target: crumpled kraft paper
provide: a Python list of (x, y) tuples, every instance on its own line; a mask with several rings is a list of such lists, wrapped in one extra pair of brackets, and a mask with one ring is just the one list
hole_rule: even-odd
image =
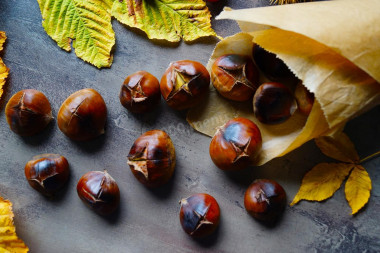
[(263, 146), (260, 158), (256, 165), (261, 165), (274, 158), (286, 154), (313, 138), (341, 130), (347, 121), (380, 103), (380, 34), (380, 0), (337, 0), (333, 1), (316, 2), (238, 10), (225, 10), (216, 19), (232, 19), (238, 21), (243, 32), (227, 38), (218, 43), (209, 61), (208, 70), (218, 56), (230, 53), (252, 55), (252, 49), (254, 42), (281, 58), (311, 92), (315, 93), (316, 101), (308, 118), (297, 113), (284, 123), (277, 125), (264, 125), (256, 120), (252, 111), (252, 102), (240, 103), (229, 101), (223, 98), (211, 87), (209, 98), (206, 102), (189, 111), (187, 119), (191, 126), (206, 135), (213, 136), (217, 127), (221, 126), (229, 119), (240, 116), (249, 118), (257, 124), (262, 132)]

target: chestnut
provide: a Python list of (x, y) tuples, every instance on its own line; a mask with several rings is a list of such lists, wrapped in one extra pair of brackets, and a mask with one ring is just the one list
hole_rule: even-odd
[(70, 172), (69, 171), (69, 166), (68, 162), (66, 158), (58, 154), (42, 154), (33, 157), (32, 160), (28, 161), (25, 167), (25, 175), (27, 180), (31, 187), (43, 194), (49, 196), (54, 195), (58, 191), (65, 185), (68, 180)]
[(281, 123), (287, 120), (294, 113), (297, 108), (297, 104), (296, 103), (293, 95), (289, 88), (281, 83), (273, 82), (269, 82), (261, 85), (257, 90), (254, 96), (253, 101), (254, 114), (259, 121), (265, 124), (276, 124)]
[(170, 107), (177, 110), (182, 110), (190, 108), (198, 104), (209, 90), (210, 76), (206, 68), (199, 62), (187, 60), (180, 60), (182, 61), (171, 62), (164, 74), (161, 80), (160, 85), (162, 96)]
[(32, 89), (25, 89), (27, 90), (22, 90), (13, 95), (6, 105), (5, 111), (6, 119), (8, 123), (11, 130), (17, 134), (24, 136), (30, 136), (35, 134), (43, 130), (53, 118), (52, 113), (51, 106), (48, 99), (46, 97), (42, 92)]
[(309, 115), (312, 109), (314, 101), (314, 94), (309, 91), (303, 84), (302, 81), (299, 81), (296, 87), (294, 94), (295, 98), (297, 102), (298, 108), (301, 113), (307, 116), (308, 115)]
[(251, 98), (258, 86), (259, 78), (259, 72), (250, 57), (245, 55), (231, 54), (227, 54), (229, 55), (224, 55), (216, 59), (212, 66), (211, 77), (212, 83), (216, 90), (224, 97), (231, 100), (238, 101), (245, 101)]
[(77, 192), (79, 197), (85, 204), (96, 212), (101, 215), (108, 215), (115, 211), (119, 205), (120, 199), (120, 192), (117, 184), (115, 180), (110, 176), (106, 170), (104, 172), (100, 171), (91, 171), (83, 175), (80, 179), (77, 185)]
[(203, 237), (207, 236), (211, 234), (215, 231), (219, 224), (220, 216), (220, 209), (218, 204), (214, 197), (208, 194), (204, 193), (198, 193), (200, 194), (195, 194), (187, 198), (183, 199), (179, 202), (181, 206), (179, 218), (183, 229), (186, 233), (194, 237)]
[(149, 73), (145, 71), (140, 71), (128, 76), (125, 80), (121, 88), (119, 98), (122, 105), (127, 109), (133, 113), (144, 113), (154, 109), (155, 106), (159, 103), (161, 96), (159, 82), (156, 77)]
[(175, 167), (176, 161), (175, 148), (169, 136), (166, 132), (159, 130), (151, 130), (140, 136), (134, 143), (130, 150), (128, 157), (128, 164), (133, 174), (139, 182), (149, 187), (155, 187), (163, 185), (172, 177)]
[(282, 79), (295, 77), (294, 75), (287, 66), (281, 59), (277, 58), (276, 54), (268, 52), (263, 48), (256, 44), (253, 49), (253, 57), (255, 61), (256, 64), (259, 68), (269, 79), (273, 80), (277, 80), (277, 81)]
[(245, 193), (244, 202), (245, 208), (250, 215), (257, 219), (261, 221), (268, 222), (272, 222), (276, 221), (280, 214), (284, 211), (286, 204), (286, 194), (282, 186), (276, 182), (272, 180), (264, 179), (258, 179), (253, 182), (248, 188)]
[(236, 118), (228, 121), (226, 124), (219, 128), (212, 139), (209, 149), (211, 159), (218, 168), (224, 170), (238, 170), (243, 169), (255, 162), (261, 149), (262, 143), (261, 132), (255, 123), (245, 118)]
[(60, 108), (58, 115), (58, 128), (68, 137), (77, 141), (84, 141), (92, 139), (104, 133), (104, 129), (106, 121), (107, 111), (105, 103), (101, 95), (93, 89), (82, 89), (70, 95), (63, 103)]

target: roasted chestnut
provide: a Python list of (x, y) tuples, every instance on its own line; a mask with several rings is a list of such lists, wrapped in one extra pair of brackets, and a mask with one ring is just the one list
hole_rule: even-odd
[(143, 184), (149, 187), (156, 187), (165, 184), (172, 177), (175, 167), (176, 161), (175, 148), (169, 136), (166, 132), (159, 130), (151, 130), (140, 136), (134, 143), (130, 150), (128, 157), (128, 164), (134, 176)]
[(5, 111), (6, 119), (8, 123), (11, 130), (17, 134), (24, 136), (30, 136), (35, 134), (43, 130), (53, 118), (52, 113), (51, 106), (48, 99), (46, 97), (42, 92), (32, 89), (25, 89), (27, 90), (22, 90), (13, 95), (6, 105)]
[(253, 52), (253, 57), (255, 61), (256, 64), (260, 69), (269, 79), (274, 80), (280, 80), (286, 78), (292, 78), (295, 76), (294, 75), (289, 69), (283, 61), (276, 56), (276, 54), (268, 52), (263, 48), (256, 44), (254, 47)]
[(161, 80), (160, 85), (161, 92), (163, 97), (171, 108), (178, 110), (184, 110), (193, 107), (198, 104), (209, 90), (210, 76), (206, 68), (199, 62), (187, 60), (180, 60), (182, 61), (171, 62), (164, 74)]
[(272, 180), (263, 179), (259, 179), (254, 181), (245, 192), (244, 201), (245, 208), (250, 215), (259, 220), (266, 222), (274, 222), (284, 210), (286, 205), (286, 194), (282, 186), (276, 182)]
[(265, 124), (276, 124), (281, 123), (287, 120), (294, 113), (297, 108), (296, 102), (292, 93), (288, 87), (280, 83), (274, 82), (269, 82), (261, 85), (257, 90), (254, 96), (253, 101), (254, 114), (259, 121)]
[(115, 211), (119, 205), (120, 199), (120, 192), (117, 184), (115, 180), (109, 175), (107, 171), (92, 171), (83, 175), (80, 179), (77, 185), (77, 192), (79, 197), (85, 204), (96, 212), (101, 215), (108, 215)]
[(139, 71), (131, 75), (126, 78), (121, 88), (120, 94), (119, 96), (121, 104), (130, 111), (134, 113), (144, 113), (154, 109), (155, 106), (159, 103), (161, 96), (159, 82), (156, 77), (149, 73), (145, 71)]
[(68, 162), (66, 158), (60, 155), (56, 154), (43, 154), (36, 156), (34, 156), (32, 160), (28, 161), (25, 167), (25, 175), (31, 187), (45, 195), (49, 196), (53, 195), (63, 187), (66, 183), (69, 177), (69, 166)]
[(218, 129), (211, 142), (209, 150), (211, 158), (214, 163), (219, 169), (226, 170), (238, 170), (243, 169), (255, 162), (261, 149), (262, 143), (261, 132), (255, 123), (245, 118), (237, 118), (230, 120), (224, 125)]
[(231, 54), (221, 56), (217, 59), (212, 66), (211, 77), (212, 83), (216, 90), (224, 97), (231, 100), (238, 101), (245, 101), (251, 98), (256, 90), (258, 86), (259, 78), (259, 72), (250, 57), (245, 55)]
[(219, 224), (220, 216), (220, 209), (218, 204), (214, 197), (208, 194), (202, 193), (198, 193), (200, 194), (195, 194), (187, 198), (181, 200), (180, 203), (181, 207), (179, 216), (182, 227), (186, 233), (194, 237), (203, 237), (207, 236), (211, 234), (215, 231)]
[(104, 129), (107, 115), (107, 111), (105, 103), (101, 95), (93, 89), (82, 89), (69, 96), (63, 103), (60, 108), (58, 115), (58, 128), (68, 137), (77, 141), (84, 141), (92, 139), (104, 133)]
[(305, 115), (309, 115), (312, 109), (314, 101), (314, 94), (309, 91), (303, 84), (302, 81), (299, 81), (296, 87), (294, 94), (295, 98), (297, 102), (298, 108), (301, 113)]

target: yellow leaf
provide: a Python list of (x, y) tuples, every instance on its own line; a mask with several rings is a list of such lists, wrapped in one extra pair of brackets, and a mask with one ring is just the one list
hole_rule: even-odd
[(371, 180), (366, 170), (361, 165), (357, 165), (352, 171), (346, 183), (345, 188), (345, 192), (346, 198), (352, 210), (352, 214), (357, 213), (368, 201), (370, 196), (370, 192), (372, 188)]
[[(9, 72), (9, 70), (3, 62), (1, 58), (0, 59), (0, 100), (3, 93), (3, 87), (4, 85)], [(5, 32), (0, 31), (0, 53), (3, 49), (3, 45), (6, 39), (6, 35)]]
[(351, 164), (339, 163), (321, 163), (317, 165), (304, 176), (301, 186), (298, 192), (290, 205), (296, 204), (302, 200), (317, 201), (321, 201), (325, 200), (333, 195), (340, 187), (343, 181), (347, 176), (351, 170), (355, 165)]
[(201, 37), (210, 36), (217, 36), (211, 26), (211, 15), (204, 0), (120, 0), (113, 3), (112, 15), (122, 23), (132, 27), (140, 29), (145, 32), (150, 39), (167, 40), (173, 42), (178, 42), (182, 38), (186, 41), (193, 41)]
[(99, 68), (104, 67), (110, 67), (113, 59), (110, 51), (115, 43), (115, 35), (111, 23), (111, 19), (110, 6), (113, 1), (95, 0), (38, 0), (43, 20), (42, 25), (49, 36), (57, 42), (58, 46), (67, 51), (71, 51), (71, 43), (75, 50), (76, 55), (80, 58), (94, 65)]
[(346, 134), (342, 132), (339, 132), (332, 136), (325, 136), (314, 139), (317, 145), (324, 154), (330, 157), (343, 162), (354, 163), (359, 162), (359, 157), (355, 149), (354, 145)]
[(12, 204), (9, 200), (5, 200), (0, 197), (0, 253), (6, 253), (10, 252), (15, 253), (21, 253), (28, 252), (29, 250), (22, 240), (17, 237), (14, 224), (13, 223), (13, 219), (14, 215), (12, 211)]

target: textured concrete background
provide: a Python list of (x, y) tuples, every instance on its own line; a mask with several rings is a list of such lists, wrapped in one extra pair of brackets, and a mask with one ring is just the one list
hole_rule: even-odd
[[(133, 116), (119, 104), (118, 95), (121, 84), (127, 75), (139, 70), (145, 70), (160, 78), (169, 62), (186, 58), (206, 63), (217, 40), (210, 39), (204, 40), (196, 44), (165, 45), (151, 42), (141, 33), (128, 29), (113, 19), (113, 25), (116, 35), (116, 43), (112, 68), (99, 70), (58, 48), (43, 30), (37, 0), (0, 0), (0, 29), (7, 32), (8, 40), (2, 55), (11, 72), (0, 108), (0, 195), (11, 200), (14, 204), (15, 220), (18, 234), (34, 252), (248, 252), (380, 252), (380, 158), (364, 163), (373, 182), (372, 196), (365, 210), (352, 218), (342, 188), (330, 199), (322, 203), (303, 202), (293, 207), (287, 207), (283, 218), (275, 227), (269, 228), (262, 225), (247, 215), (243, 207), (243, 196), (246, 188), (256, 178), (273, 178), (285, 187), (289, 203), (299, 188), (303, 174), (319, 162), (331, 160), (323, 155), (312, 141), (285, 157), (276, 159), (261, 167), (252, 168), (236, 173), (224, 173), (214, 166), (208, 154), (209, 138), (193, 131), (185, 121), (185, 114), (171, 110), (164, 102), (152, 113), (140, 116)], [(89, 143), (76, 143), (66, 138), (58, 129), (55, 121), (42, 133), (34, 137), (22, 138), (12, 133), (7, 126), (4, 115), (5, 102), (19, 89), (34, 88), (45, 93), (51, 102), (55, 116), (61, 103), (73, 92), (88, 87), (95, 88), (103, 95), (108, 107), (108, 121), (105, 135)], [(141, 185), (133, 176), (126, 164), (126, 157), (133, 142), (143, 132), (156, 128), (166, 130), (172, 138), (177, 152), (177, 165), (174, 177), (167, 186), (154, 190), (150, 190)], [(71, 168), (71, 179), (63, 192), (53, 200), (45, 198), (29, 187), (24, 175), (24, 165), (31, 157), (41, 153), (59, 153), (68, 158)], [(182, 198), (198, 192), (207, 192), (217, 199), (221, 208), (221, 224), (216, 234), (206, 240), (193, 240), (183, 232), (178, 219), (179, 206), (178, 201)], [(88, 171), (106, 169), (118, 182), (121, 192), (121, 208), (112, 218), (100, 217), (83, 205), (77, 195), (75, 187), (79, 178)], [(360, 158), (380, 150), (380, 108), (378, 107), (349, 123), (346, 131), (355, 144)], [(218, 5), (209, 5), (213, 15), (217, 15), (225, 4), (237, 9), (265, 5), (268, 1), (222, 0)], [(233, 21), (214, 21), (213, 25), (220, 36), (232, 35), (239, 30)]]

